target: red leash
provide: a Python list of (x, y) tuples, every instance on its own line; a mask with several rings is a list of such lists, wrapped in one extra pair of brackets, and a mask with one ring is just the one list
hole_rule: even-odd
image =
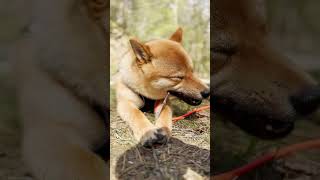
[(201, 106), (203, 107), (196, 108), (190, 111), (183, 115), (176, 117), (173, 118), (173, 123), (175, 123), (183, 119), (184, 119), (189, 116), (197, 112), (199, 112), (210, 108), (210, 105), (205, 105), (207, 106)]
[(211, 177), (210, 179), (217, 180), (233, 180), (240, 176), (241, 176), (253, 170), (254, 169), (259, 167), (273, 160), (274, 160), (286, 157), (296, 153), (300, 151), (312, 149), (320, 149), (320, 139), (313, 139), (304, 142), (286, 146), (277, 150), (268, 153), (260, 157), (253, 161), (248, 164), (233, 170)]

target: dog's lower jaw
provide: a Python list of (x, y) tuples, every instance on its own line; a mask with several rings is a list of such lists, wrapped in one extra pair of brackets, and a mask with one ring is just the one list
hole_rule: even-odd
[(273, 119), (268, 119), (267, 117), (261, 116), (249, 116), (239, 115), (238, 113), (234, 112), (220, 112), (219, 110), (215, 110), (213, 113), (217, 113), (226, 119), (242, 129), (244, 131), (249, 134), (257, 137), (263, 139), (269, 140), (273, 139), (277, 139), (285, 137), (291, 133), (291, 132), (294, 128), (294, 124), (295, 124), (293, 120)]
[(180, 92), (176, 91), (167, 91), (174, 96), (190, 105), (195, 106), (197, 106), (201, 104), (202, 103), (202, 99), (191, 97), (184, 94)]
[(282, 120), (277, 120), (263, 119), (255, 118), (251, 119), (250, 118), (246, 119), (235, 119), (231, 120), (234, 124), (238, 126), (249, 134), (256, 136), (262, 139), (268, 139), (268, 140), (281, 138), (285, 137), (291, 133), (291, 132), (294, 128), (294, 122), (286, 122)]
[(242, 107), (236, 102), (231, 99), (214, 96), (212, 104), (214, 108), (214, 112), (211, 113), (217, 113), (243, 130), (249, 134), (258, 137), (262, 139), (275, 139), (282, 138), (288, 135), (293, 130), (294, 126), (294, 115), (288, 115), (280, 117), (278, 116), (272, 116), (265, 112), (260, 111), (258, 113), (257, 109), (250, 109), (247, 107)]

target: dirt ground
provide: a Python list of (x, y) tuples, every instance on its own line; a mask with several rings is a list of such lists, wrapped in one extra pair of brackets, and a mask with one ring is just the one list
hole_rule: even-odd
[[(200, 175), (205, 176), (209, 174), (210, 170), (210, 129), (209, 112), (205, 111), (189, 118), (178, 122), (173, 125), (173, 134), (168, 144), (163, 146), (152, 149), (147, 149), (138, 145), (134, 139), (132, 133), (127, 125), (116, 113), (114, 93), (112, 90), (111, 95), (111, 179), (183, 179), (183, 175), (185, 175), (188, 169), (190, 169)], [(176, 116), (181, 115), (195, 107), (190, 107), (178, 101), (173, 101), (175, 111), (174, 114)], [(152, 114), (146, 114), (150, 120), (154, 120)]]

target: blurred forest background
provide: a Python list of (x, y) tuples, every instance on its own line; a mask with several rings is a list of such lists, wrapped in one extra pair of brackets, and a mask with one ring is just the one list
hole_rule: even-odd
[(267, 19), (269, 26), (271, 32), (275, 43), (273, 44), (276, 46), (296, 63), (300, 65), (304, 68), (308, 70), (313, 71), (317, 74), (319, 74), (314, 71), (319, 71), (320, 67), (320, 21), (319, 22), (320, 12), (319, 10), (320, 6), (320, 1), (316, 0), (267, 0), (265, 6), (266, 4), (266, 9)]
[(110, 54), (111, 76), (115, 74), (117, 70), (117, 66), (119, 61), (123, 55), (128, 49), (129, 45), (128, 40), (131, 37), (135, 37), (143, 41), (161, 38), (169, 38), (172, 33), (180, 26), (184, 29), (183, 41), (183, 45), (191, 57), (194, 63), (195, 69), (199, 76), (209, 80), (210, 56), (210, 5), (208, 0), (160, 0), (156, 1), (148, 0), (126, 0), (120, 1), (116, 0), (112, 0), (110, 6), (110, 25), (111, 29), (110, 40)]

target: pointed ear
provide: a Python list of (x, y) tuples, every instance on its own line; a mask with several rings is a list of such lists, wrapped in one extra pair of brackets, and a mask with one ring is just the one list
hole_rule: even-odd
[(133, 51), (140, 65), (141, 64), (147, 63), (151, 61), (151, 57), (152, 55), (149, 49), (149, 47), (143, 44), (136, 39), (130, 39), (129, 41)]
[(171, 35), (170, 40), (177, 41), (175, 42), (181, 43), (182, 41), (182, 39), (183, 31), (181, 27), (180, 27)]

